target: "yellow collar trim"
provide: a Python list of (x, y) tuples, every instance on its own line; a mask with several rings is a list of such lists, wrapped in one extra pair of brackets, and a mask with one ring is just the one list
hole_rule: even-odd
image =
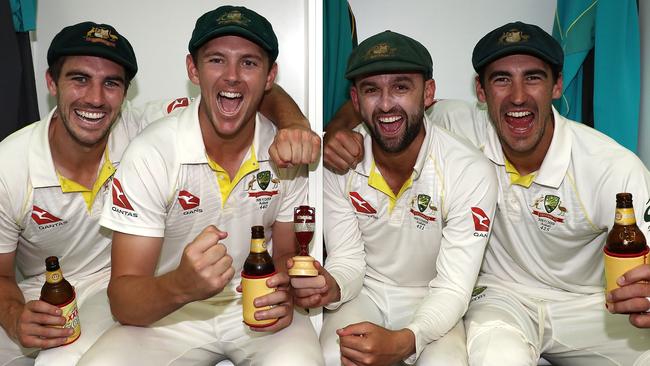
[(215, 173), (217, 178), (217, 182), (220, 190), (222, 207), (223, 208), (228, 198), (232, 191), (243, 178), (250, 173), (259, 169), (259, 164), (255, 152), (254, 146), (251, 144), (249, 159), (245, 160), (240, 167), (235, 177), (231, 180), (228, 172), (206, 154), (209, 166)]
[(395, 195), (390, 187), (376, 167), (374, 160), (371, 165), (370, 173), (368, 179), (368, 184), (372, 187), (387, 195), (390, 199), (389, 206), (389, 213), (392, 212), (397, 200), (399, 199), (406, 190), (412, 186), (412, 177), (405, 181), (397, 195)]
[(511, 185), (514, 184), (522, 186), (528, 189), (532, 184), (538, 172), (533, 172), (525, 176), (521, 176), (515, 167), (511, 164), (507, 158), (504, 158), (505, 162), (505, 169), (509, 176)]
[(97, 195), (102, 186), (107, 182), (114, 173), (116, 169), (110, 160), (107, 149), (104, 154), (104, 161), (100, 169), (98, 176), (93, 185), (92, 189), (89, 188), (79, 183), (65, 177), (57, 171), (57, 176), (63, 193), (80, 192), (86, 204), (88, 211), (91, 212), (92, 206)]

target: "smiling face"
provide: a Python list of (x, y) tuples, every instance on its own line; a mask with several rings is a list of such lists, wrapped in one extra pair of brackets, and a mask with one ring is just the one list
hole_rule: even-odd
[(265, 51), (256, 44), (244, 38), (235, 36), (222, 36), (206, 42), (198, 51), (194, 60), (190, 54), (186, 59), (187, 64), (188, 76), (193, 83), (199, 85), (201, 90), (201, 100), (199, 108), (199, 119), (204, 133), (216, 134), (220, 139), (228, 139), (238, 136), (243, 129), (247, 128), (251, 134), (254, 129), (254, 117), (265, 91), (270, 89), (274, 81), (277, 70), (276, 63), (269, 67), (269, 58)]
[(357, 79), (351, 89), (351, 98), (355, 108), (359, 111), (373, 138), (373, 142), (386, 152), (395, 153), (405, 150), (421, 131), (424, 112), (424, 106), (432, 103), (435, 90), (435, 82), (430, 79), (425, 81), (422, 73), (400, 73), (375, 75)]
[(48, 90), (57, 99), (57, 110), (53, 118), (52, 123), (62, 122), (66, 133), (74, 142), (86, 147), (92, 147), (105, 142), (111, 127), (118, 117), (126, 92), (126, 81), (124, 67), (114, 62), (100, 57), (90, 56), (65, 56), (57, 81), (53, 79), (49, 72), (46, 75)]
[(511, 160), (518, 157), (528, 157), (537, 160), (541, 163), (550, 145), (554, 126), (551, 101), (561, 96), (562, 86), (562, 78), (560, 74), (557, 80), (553, 80), (552, 71), (549, 65), (537, 57), (526, 55), (510, 55), (497, 60), (486, 66), (482, 83), (477, 78), (476, 85), (476, 91), (479, 100), (487, 103), (489, 115), (500, 139), (505, 155)]

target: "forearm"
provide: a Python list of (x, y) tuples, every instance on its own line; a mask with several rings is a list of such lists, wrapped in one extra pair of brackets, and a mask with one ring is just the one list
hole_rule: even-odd
[(273, 122), (279, 129), (290, 128), (299, 128), (310, 129), (310, 125), (308, 120), (294, 101), (279, 85), (274, 84), (271, 90), (265, 94), (260, 105), (259, 110), (262, 114)]
[(191, 300), (178, 289), (174, 271), (158, 277), (128, 276), (128, 275), (112, 278), (108, 287), (108, 294), (112, 313), (119, 322), (127, 325), (146, 326), (159, 320), (183, 306)]
[(4, 277), (0, 276), (0, 324), (6, 331), (10, 338), (17, 339), (17, 329), (16, 331), (17, 320), (20, 316), (25, 305), (25, 299), (20, 289), (16, 283), (15, 278), (11, 277)]

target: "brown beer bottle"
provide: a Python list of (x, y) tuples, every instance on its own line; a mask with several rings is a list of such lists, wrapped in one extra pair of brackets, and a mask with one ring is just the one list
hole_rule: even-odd
[(606, 292), (608, 292), (619, 287), (615, 281), (626, 272), (635, 267), (647, 263), (649, 249), (646, 242), (646, 238), (637, 225), (632, 202), (632, 193), (618, 193), (616, 196), (616, 209), (614, 225), (608, 235), (604, 250), (605, 264)]
[(263, 226), (254, 226), (251, 228), (252, 234), (250, 248), (250, 253), (245, 261), (241, 275), (242, 279), (242, 299), (244, 323), (251, 327), (265, 327), (277, 322), (277, 319), (267, 319), (259, 321), (255, 319), (254, 315), (255, 311), (271, 309), (270, 306), (256, 308), (253, 303), (256, 298), (274, 292), (276, 289), (267, 287), (266, 280), (275, 274), (275, 269), (273, 261), (266, 248), (266, 246)]
[(68, 337), (65, 344), (69, 344), (75, 341), (80, 335), (80, 324), (76, 300), (76, 295), (74, 289), (71, 285), (63, 276), (59, 264), (57, 256), (51, 256), (45, 259), (46, 269), (46, 281), (42, 287), (40, 300), (59, 307), (62, 311), (62, 315), (66, 320), (65, 325), (57, 327), (70, 328), (74, 330), (73, 334)]

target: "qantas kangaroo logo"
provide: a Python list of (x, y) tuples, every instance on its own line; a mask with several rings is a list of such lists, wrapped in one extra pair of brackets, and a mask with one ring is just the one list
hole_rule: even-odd
[(167, 107), (167, 112), (168, 114), (178, 108), (183, 108), (188, 106), (189, 104), (189, 99), (186, 97), (181, 97), (183, 98), (178, 98), (171, 102)]
[(489, 230), (490, 221), (488, 217), (481, 208), (475, 207), (471, 207), (472, 214), (475, 228), (475, 231), (488, 232)]
[(358, 192), (350, 192), (349, 194), (351, 202), (355, 208), (358, 213), (367, 214), (376, 214), (377, 212), (369, 203), (360, 196)]
[(134, 211), (133, 208), (125, 195), (123, 190), (121, 184), (117, 178), (113, 178), (113, 187), (112, 191), (113, 203), (116, 206), (129, 210)]
[(34, 221), (39, 225), (43, 225), (57, 222), (62, 221), (61, 219), (44, 210), (37, 206), (33, 205), (33, 208), (31, 216)]
[(189, 192), (185, 190), (181, 190), (178, 195), (178, 200), (183, 209), (183, 210), (187, 210), (192, 209), (198, 207), (200, 203), (200, 199), (196, 196)]

